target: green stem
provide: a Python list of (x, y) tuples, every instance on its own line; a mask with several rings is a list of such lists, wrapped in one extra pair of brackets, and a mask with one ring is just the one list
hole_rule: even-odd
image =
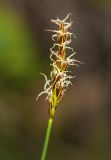
[(45, 160), (46, 159), (46, 155), (48, 147), (49, 140), (52, 126), (53, 120), (54, 119), (50, 117), (48, 121), (48, 123), (45, 137), (43, 148), (41, 156), (41, 160)]

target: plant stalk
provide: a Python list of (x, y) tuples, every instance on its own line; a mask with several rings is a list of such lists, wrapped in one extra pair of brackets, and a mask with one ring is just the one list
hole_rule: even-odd
[(41, 159), (39, 160), (45, 160), (46, 159), (46, 155), (48, 147), (48, 145), (50, 137), (51, 130), (53, 122), (53, 118), (51, 117), (49, 117), (47, 128), (45, 136), (44, 145), (43, 143), (43, 148), (41, 156)]

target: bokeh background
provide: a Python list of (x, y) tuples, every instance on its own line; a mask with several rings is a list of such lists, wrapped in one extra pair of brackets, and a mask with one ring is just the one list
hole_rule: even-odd
[(39, 0), (1, 0), (0, 3), (0, 160), (39, 160), (48, 118), (48, 104), (45, 100), (45, 95), (40, 98), (37, 102), (35, 101), (37, 94), (43, 90), (44, 82), (44, 78), (38, 73), (42, 72), (49, 75), (51, 70), (49, 56), (49, 49), (53, 44), (51, 37), (51, 33), (45, 32), (45, 29), (50, 29), (55, 27), (50, 21), (51, 18), (56, 19), (57, 16), (64, 18), (70, 11), (72, 14), (72, 19), (74, 22), (71, 31), (75, 33), (77, 39), (72, 39), (72, 46), (77, 53), (75, 58), (85, 63), (78, 68), (72, 68), (73, 74), (77, 76), (77, 78), (73, 80), (73, 87), (69, 87), (56, 113), (47, 156), (47, 160), (111, 160), (111, 0), (63, 0)]

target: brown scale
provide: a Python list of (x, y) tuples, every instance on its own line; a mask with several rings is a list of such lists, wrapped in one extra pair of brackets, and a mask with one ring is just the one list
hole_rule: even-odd
[(62, 44), (61, 48), (59, 45), (58, 50), (58, 55), (60, 55), (63, 59), (65, 56), (65, 50), (63, 48), (63, 43), (66, 41), (66, 37), (65, 39), (66, 36), (60, 36), (59, 41), (58, 41), (61, 46)]
[[(62, 47), (58, 47), (58, 49), (57, 54), (63, 58), (65, 58), (65, 50), (63, 48), (63, 43), (67, 40), (67, 36), (66, 35), (64, 36), (59, 36), (58, 34), (58, 39), (57, 40), (60, 45), (62, 45)], [(59, 81), (61, 77), (59, 75), (57, 78), (55, 74), (55, 77), (52, 82), (52, 87), (53, 91), (55, 88), (56, 87), (57, 96), (58, 96), (58, 99), (59, 103), (62, 97), (62, 91), (63, 89), (61, 85), (60, 84), (59, 88), (57, 88), (56, 85), (58, 81)], [(59, 58), (56, 60), (56, 64), (58, 68), (62, 71), (66, 71), (67, 68), (67, 64), (66, 63), (62, 64), (61, 63), (59, 59)], [(60, 31), (65, 32), (64, 28), (64, 24), (62, 22), (59, 28), (59, 30), (62, 30)]]
[[(61, 46), (62, 44), (62, 47), (58, 47), (59, 51), (58, 55), (62, 55), (61, 56), (63, 59), (65, 55), (65, 51), (63, 49), (63, 44), (66, 40), (66, 35), (64, 36), (58, 36), (58, 42)], [(59, 28), (59, 30), (60, 30), (64, 33), (65, 33), (64, 26), (64, 24), (62, 22)]]
[[(52, 84), (52, 88), (54, 91), (55, 87), (56, 87), (57, 96), (60, 95), (61, 91), (62, 93), (62, 89), (61, 84), (58, 89), (56, 86), (56, 85), (58, 81), (59, 81), (61, 77), (59, 75), (57, 78), (56, 76)], [(59, 96), (59, 97), (60, 97), (61, 96)]]
[[(58, 42), (61, 46), (62, 44), (62, 47), (58, 47), (58, 49), (57, 54), (63, 58), (64, 60), (65, 56), (65, 50), (63, 48), (63, 43), (67, 40), (67, 36), (66, 35), (64, 36), (58, 36)], [(56, 64), (59, 69), (60, 67), (61, 72), (62, 70), (66, 70), (66, 65), (64, 64), (65, 65), (61, 64), (60, 60), (57, 59)], [(61, 31), (64, 32), (64, 24), (60, 24), (62, 25), (59, 27), (59, 30), (63, 30)]]
[(55, 87), (57, 82), (60, 80), (60, 76), (57, 77), (56, 76), (52, 84), (53, 91)]
[(68, 67), (67, 63), (64, 63), (62, 66), (62, 71), (66, 71), (67, 69), (67, 65)]

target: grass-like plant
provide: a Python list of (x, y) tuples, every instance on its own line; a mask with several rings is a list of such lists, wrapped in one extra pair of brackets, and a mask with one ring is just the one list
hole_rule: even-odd
[[(55, 20), (51, 19), (51, 23), (52, 22), (58, 26), (57, 30), (47, 30), (47, 31), (53, 32), (52, 39), (54, 42), (53, 46), (54, 47), (50, 48), (51, 55), (50, 53), (50, 58), (51, 62), (52, 70), (50, 74), (50, 79), (47, 79), (47, 77), (45, 74), (41, 73), (44, 76), (45, 80), (44, 90), (38, 95), (36, 101), (42, 94), (46, 94), (46, 100), (48, 100), (49, 104), (49, 116), (47, 128), (45, 138), (42, 152), (41, 156), (41, 160), (45, 160), (48, 147), (49, 140), (52, 126), (55, 113), (56, 110), (66, 90), (71, 83), (71, 79), (75, 77), (76, 76), (70, 76), (71, 72), (69, 69), (70, 66), (78, 66), (78, 63), (80, 63), (80, 61), (77, 61), (74, 57), (75, 53), (76, 54), (73, 49), (69, 45), (71, 42), (72, 34), (75, 38), (75, 35), (69, 31), (70, 27), (72, 26), (72, 22), (70, 18), (71, 14), (68, 14), (65, 19), (61, 20), (57, 17), (57, 19)], [(69, 22), (67, 21), (69, 18)]]

